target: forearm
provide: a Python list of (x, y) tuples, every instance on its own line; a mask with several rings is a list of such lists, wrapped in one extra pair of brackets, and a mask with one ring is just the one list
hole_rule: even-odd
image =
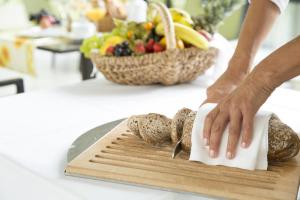
[(286, 44), (277, 50), (275, 51), (256, 66), (249, 76), (249, 80), (258, 85), (265, 91), (270, 92), (274, 90), (283, 83), (288, 80), (296, 76), (300, 75), (300, 35), (298, 37), (291, 41)]
[(229, 67), (233, 69), (230, 69), (239, 73), (247, 73), (252, 63), (258, 49), (264, 39), (269, 32), (275, 20), (280, 13), (280, 12), (276, 5), (269, 0), (252, 0), (247, 12), (240, 34), (238, 44), (234, 54), (230, 62)]

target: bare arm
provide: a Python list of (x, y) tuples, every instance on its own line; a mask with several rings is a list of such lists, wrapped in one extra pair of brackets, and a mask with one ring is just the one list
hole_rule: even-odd
[(256, 53), (263, 40), (266, 36), (270, 30), (275, 20), (280, 12), (276, 5), (269, 0), (252, 0), (252, 2), (250, 5), (240, 33), (238, 44), (234, 54), (231, 59), (229, 63), (228, 68), (222, 76), (211, 86), (207, 90), (207, 98), (206, 102), (211, 102), (215, 103), (218, 102), (227, 95), (231, 93), (241, 82), (247, 75), (251, 66)]
[(286, 44), (274, 52), (255, 67), (255, 68), (243, 82), (240, 86), (218, 104), (214, 110), (207, 115), (205, 123), (203, 136), (210, 145), (210, 153), (212, 157), (216, 157), (218, 155), (220, 140), (226, 126), (229, 125), (229, 135), (227, 149), (227, 158), (232, 159), (235, 155), (235, 151), (241, 133), (242, 135), (242, 146), (246, 148), (250, 145), (253, 132), (253, 120), (256, 113), (262, 105), (276, 88), (284, 82), (296, 76), (300, 75), (300, 36)]
[(255, 56), (261, 44), (269, 32), (273, 24), (280, 12), (277, 6), (269, 0), (253, 0), (249, 7), (241, 30), (239, 38), (237, 47), (234, 54), (233, 59), (239, 59), (245, 60), (246, 65), (230, 65), (229, 67), (236, 69), (241, 73), (248, 73), (249, 67), (252, 63)]
[(277, 87), (286, 81), (296, 76), (300, 75), (300, 35), (298, 37), (289, 42), (274, 52), (257, 65), (253, 71), (249, 76), (249, 78), (256, 82), (257, 80), (264, 88), (264, 89), (271, 92)]

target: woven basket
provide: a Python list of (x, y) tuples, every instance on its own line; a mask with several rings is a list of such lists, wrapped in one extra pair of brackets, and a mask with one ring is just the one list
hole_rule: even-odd
[(92, 52), (91, 59), (100, 72), (102, 72), (107, 79), (120, 84), (139, 85), (159, 84), (170, 85), (188, 82), (194, 80), (200, 75), (204, 73), (204, 71), (213, 65), (218, 51), (216, 48), (210, 48), (207, 50), (203, 50), (196, 48), (176, 49), (176, 40), (173, 22), (170, 14), (167, 8), (162, 3), (151, 3), (150, 5), (157, 9), (161, 14), (164, 26), (166, 39), (167, 50), (163, 52), (146, 54), (139, 56), (113, 57), (99, 55), (98, 50)]

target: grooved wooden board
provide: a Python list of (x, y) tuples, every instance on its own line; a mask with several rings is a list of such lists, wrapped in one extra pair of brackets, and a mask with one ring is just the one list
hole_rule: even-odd
[(74, 159), (67, 165), (66, 174), (71, 175), (87, 177), (138, 184), (170, 190), (188, 192), (229, 199), (274, 200), (288, 200), (296, 199), (298, 190), (300, 168), (299, 155), (294, 159), (290, 161), (282, 163), (270, 163), (267, 171), (261, 171), (259, 170), (251, 171), (221, 166), (210, 166), (197, 162), (188, 161), (188, 154), (182, 152), (174, 159), (170, 158), (173, 146), (171, 144), (167, 144), (161, 147), (151, 146), (132, 134), (128, 129), (125, 120), (93, 145)]

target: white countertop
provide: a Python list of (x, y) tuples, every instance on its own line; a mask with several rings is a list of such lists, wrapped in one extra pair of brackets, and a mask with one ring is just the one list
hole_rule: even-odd
[[(76, 138), (87, 131), (106, 122), (126, 117), (135, 114), (151, 112), (158, 112), (172, 117), (179, 108), (188, 107), (196, 110), (199, 105), (205, 98), (205, 86), (200, 79), (192, 83), (167, 87), (161, 86), (127, 86), (114, 84), (102, 79), (97, 79), (66, 87), (46, 91), (42, 91), (0, 98), (0, 153), (20, 165), (60, 186), (80, 195), (87, 199), (97, 199), (101, 198), (118, 199), (144, 200), (153, 199), (157, 200), (168, 199), (207, 199), (203, 197), (164, 191), (114, 183), (71, 177), (66, 177), (63, 172), (66, 165), (66, 156), (69, 147)], [(267, 102), (264, 108), (277, 113), (281, 119), (300, 133), (299, 115), (300, 111), (300, 92), (284, 89), (278, 89)], [(0, 185), (3, 180), (0, 177)], [(0, 166), (0, 170), (4, 168)]]

